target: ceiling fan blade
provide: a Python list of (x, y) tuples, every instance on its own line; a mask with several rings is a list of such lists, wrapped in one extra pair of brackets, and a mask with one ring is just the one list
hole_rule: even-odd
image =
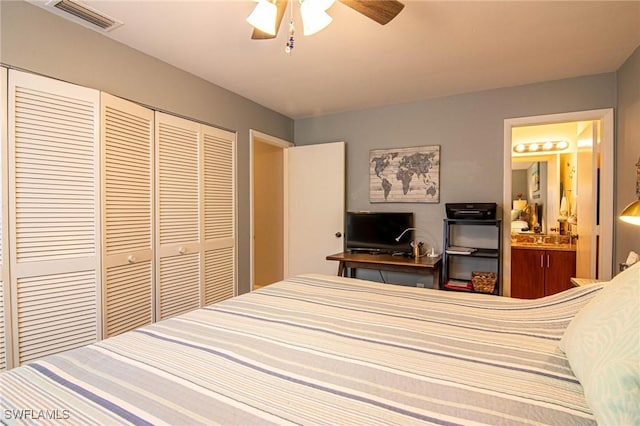
[(396, 0), (340, 0), (342, 3), (382, 25), (386, 24), (396, 17), (404, 7), (404, 4)]
[(272, 35), (259, 30), (254, 27), (251, 38), (256, 40), (263, 39), (272, 39), (276, 37), (281, 23), (288, 4), (288, 0), (278, 0), (275, 2), (277, 7), (276, 22), (276, 35)]

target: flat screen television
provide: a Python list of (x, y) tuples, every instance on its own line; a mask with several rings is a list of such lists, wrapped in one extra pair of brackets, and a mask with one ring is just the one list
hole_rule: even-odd
[(414, 216), (412, 212), (353, 212), (347, 211), (345, 219), (345, 251), (355, 252), (412, 254), (411, 244), (414, 238), (414, 231), (410, 230), (404, 233), (399, 241), (395, 241), (406, 229), (414, 227)]

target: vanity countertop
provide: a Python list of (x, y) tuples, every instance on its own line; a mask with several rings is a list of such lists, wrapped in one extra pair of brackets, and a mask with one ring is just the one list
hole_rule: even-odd
[(551, 243), (545, 243), (523, 242), (514, 242), (510, 245), (512, 249), (533, 249), (544, 250), (567, 251), (576, 251), (576, 244), (558, 243), (559, 244)]

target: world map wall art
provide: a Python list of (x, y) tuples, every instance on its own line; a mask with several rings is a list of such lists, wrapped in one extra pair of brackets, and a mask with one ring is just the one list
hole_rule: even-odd
[(395, 202), (425, 203), (439, 203), (440, 199), (439, 177), (440, 155), (440, 145), (419, 147), (384, 149), (376, 149), (370, 151), (369, 167), (370, 171), (370, 202), (374, 203)]

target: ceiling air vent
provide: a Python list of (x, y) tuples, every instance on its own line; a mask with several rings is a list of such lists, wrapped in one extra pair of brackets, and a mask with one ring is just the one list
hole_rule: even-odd
[(79, 2), (70, 0), (51, 0), (47, 5), (72, 15), (94, 27), (98, 27), (104, 31), (109, 31), (123, 24), (122, 23), (94, 9)]

